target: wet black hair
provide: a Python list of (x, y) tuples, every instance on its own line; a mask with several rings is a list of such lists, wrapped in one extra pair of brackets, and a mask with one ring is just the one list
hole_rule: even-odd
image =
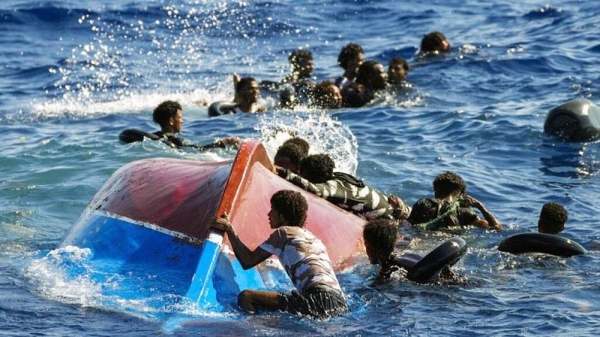
[(295, 166), (299, 167), (307, 155), (307, 154), (302, 148), (302, 147), (295, 143), (288, 143), (279, 147), (275, 155), (274, 160), (277, 166), (277, 158), (282, 158), (280, 157), (286, 158)]
[(371, 220), (363, 227), (363, 238), (370, 246), (375, 248), (380, 253), (385, 256), (389, 256), (393, 253), (398, 234), (397, 233), (398, 228), (396, 224), (393, 220), (380, 218)]
[(329, 180), (333, 179), (333, 171), (335, 167), (335, 164), (333, 160), (329, 155), (325, 154), (313, 154), (305, 158), (302, 162), (300, 171), (302, 177), (315, 184), (320, 183), (324, 183)]
[(389, 61), (389, 65), (391, 65), (395, 63), (400, 63), (405, 72), (408, 72), (410, 69), (408, 62), (403, 58), (398, 56), (396, 56)]
[(350, 43), (343, 47), (338, 57), (338, 64), (344, 69), (346, 69), (350, 60), (356, 57), (360, 54), (364, 54), (363, 48), (358, 44), (354, 43)]
[(447, 41), (449, 46), (451, 45), (446, 38), (442, 33), (438, 31), (434, 31), (425, 35), (422, 39), (420, 49), (420, 53), (425, 54), (425, 53), (440, 52), (446, 52), (449, 50), (445, 50), (443, 44), (444, 41)]
[(288, 59), (291, 64), (295, 64), (299, 62), (301, 60), (313, 60), (313, 56), (311, 52), (308, 50), (303, 49), (299, 49), (294, 51), (289, 55)]
[(538, 231), (542, 233), (557, 234), (564, 230), (564, 226), (568, 219), (568, 214), (565, 208), (561, 204), (553, 202), (549, 202), (544, 204), (541, 210), (538, 223)]
[(457, 174), (450, 171), (437, 175), (433, 182), (433, 189), (435, 198), (441, 199), (445, 198), (453, 193), (460, 192), (461, 195), (466, 193), (467, 188), (466, 184), (462, 178)]
[(177, 115), (177, 110), (182, 110), (182, 106), (176, 101), (167, 100), (161, 103), (154, 109), (153, 114), (153, 121), (158, 124), (162, 127), (168, 125), (170, 117), (171, 118), (175, 119)]
[(306, 200), (300, 192), (289, 190), (280, 190), (272, 195), (270, 202), (273, 209), (278, 212), (281, 217), (291, 226), (303, 227), (306, 221), (308, 205)]
[[(369, 60), (364, 62), (358, 69), (357, 74), (355, 81), (357, 83), (362, 84), (366, 87), (375, 90), (380, 90), (384, 88), (384, 87), (375, 86), (375, 81), (372, 80), (377, 76), (381, 77), (387, 75), (387, 73), (377, 70), (377, 66), (381, 64), (381, 69), (385, 69), (381, 63), (377, 61)], [(381, 85), (387, 82), (386, 78), (381, 79)]]
[[(333, 98), (335, 94), (335, 90), (340, 90), (335, 84), (335, 83), (329, 80), (324, 80), (316, 85), (313, 90), (314, 106), (321, 109), (332, 109), (341, 108), (341, 106), (334, 106)], [(341, 90), (340, 93), (341, 96)]]
[(303, 153), (303, 158), (307, 156), (309, 152), (310, 148), (310, 144), (304, 139), (300, 137), (293, 137), (288, 139), (281, 145), (284, 146), (289, 144), (293, 144), (296, 145), (300, 147)]
[(258, 82), (252, 77), (244, 77), (239, 80), (235, 87), (235, 92), (238, 93), (246, 86), (251, 84), (253, 82)]

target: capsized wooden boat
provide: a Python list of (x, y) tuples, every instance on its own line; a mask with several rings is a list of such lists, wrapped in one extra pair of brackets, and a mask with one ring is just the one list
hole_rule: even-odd
[[(208, 224), (211, 218), (227, 213), (240, 238), (253, 250), (272, 233), (268, 220), (271, 194), (283, 189), (290, 189), (302, 192), (309, 204), (306, 226), (324, 242), (336, 269), (344, 268), (351, 257), (362, 250), (362, 228), (365, 221), (291, 184), (273, 173), (273, 165), (261, 143), (256, 140), (247, 140), (242, 143), (235, 159), (221, 162), (207, 162), (162, 158), (145, 159), (128, 164), (116, 171), (94, 197), (79, 220), (66, 235), (59, 247), (72, 246), (91, 249), (94, 260), (113, 269), (113, 273), (122, 274), (157, 275), (167, 283), (158, 291), (184, 296), (197, 303), (200, 308), (219, 311), (236, 308), (236, 296), (242, 289), (270, 289), (274, 287), (292, 287), (283, 270), (274, 258), (250, 270), (243, 270), (227, 246), (221, 233), (209, 229)], [(126, 298), (141, 298), (157, 291), (157, 287), (153, 286), (146, 292), (139, 290), (117, 295)]]

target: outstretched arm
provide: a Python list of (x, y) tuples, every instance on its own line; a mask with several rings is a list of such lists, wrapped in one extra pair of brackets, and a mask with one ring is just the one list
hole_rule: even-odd
[(484, 217), (484, 219), (477, 219), (472, 225), (479, 227), (488, 229), (492, 229), (502, 231), (503, 227), (502, 226), (492, 213), (488, 211), (484, 205), (478, 200), (470, 196), (465, 196), (464, 199), (465, 203), (464, 206), (477, 208), (482, 214)]
[(249, 269), (259, 264), (271, 256), (271, 253), (268, 252), (259, 247), (252, 251), (239, 239), (229, 220), (227, 214), (219, 218), (215, 218), (210, 222), (210, 227), (227, 233), (230, 242), (235, 255), (238, 259), (243, 269)]

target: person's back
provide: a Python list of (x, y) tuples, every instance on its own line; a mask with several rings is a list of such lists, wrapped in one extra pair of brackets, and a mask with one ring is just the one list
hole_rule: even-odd
[(334, 172), (335, 165), (331, 157), (325, 154), (315, 154), (307, 157), (302, 163), (299, 175), (293, 173), (288, 170), (278, 167), (277, 172), (281, 177), (314, 194), (325, 199), (341, 208), (367, 219), (372, 219), (380, 217), (392, 218), (395, 213), (393, 207), (389, 204), (386, 196), (376, 190), (366, 186), (363, 182), (352, 175), (340, 172)]
[(563, 231), (566, 223), (568, 219), (568, 214), (565, 208), (559, 203), (550, 202), (544, 204), (540, 212), (538, 223), (538, 233), (558, 234)]

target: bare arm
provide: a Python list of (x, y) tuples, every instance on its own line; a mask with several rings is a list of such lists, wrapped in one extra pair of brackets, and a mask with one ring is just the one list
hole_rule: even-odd
[(235, 255), (238, 259), (243, 269), (249, 269), (259, 264), (271, 256), (271, 253), (268, 252), (259, 247), (252, 251), (241, 241), (235, 232), (226, 214), (222, 217), (213, 219), (210, 224), (211, 228), (227, 233), (228, 237)]
[(470, 196), (467, 196), (464, 198), (465, 202), (464, 206), (477, 208), (482, 214), (484, 217), (484, 219), (480, 219), (480, 218), (473, 223), (474, 226), (489, 229), (493, 229), (498, 231), (502, 231), (503, 227), (502, 226), (492, 213), (488, 211), (484, 205), (478, 200)]

